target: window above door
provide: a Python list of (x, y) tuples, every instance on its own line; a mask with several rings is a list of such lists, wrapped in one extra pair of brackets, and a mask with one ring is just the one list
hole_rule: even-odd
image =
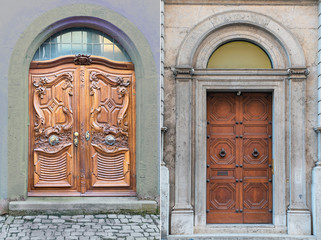
[(116, 61), (131, 62), (131, 60), (125, 49), (112, 37), (100, 31), (88, 28), (70, 28), (59, 32), (55, 34), (50, 37), (43, 43), (41, 45), (36, 52), (33, 58), (33, 61), (43, 61), (53, 59), (61, 56), (68, 55), (73, 55), (84, 54), (91, 55), (100, 56)]
[(269, 57), (263, 49), (256, 45), (252, 43), (245, 41), (231, 41), (220, 46), (215, 50), (209, 59), (207, 66), (207, 68), (222, 69), (271, 69), (272, 65), (271, 61)]

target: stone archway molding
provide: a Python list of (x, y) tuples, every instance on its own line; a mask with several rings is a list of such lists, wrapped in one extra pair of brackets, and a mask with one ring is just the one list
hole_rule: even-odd
[(198, 48), (204, 40), (207, 37), (217, 30), (227, 26), (236, 25), (251, 25), (270, 34), (272, 36), (278, 41), (283, 48), (284, 52), (287, 57), (287, 68), (302, 68), (306, 67), (304, 53), (300, 44), (298, 41), (288, 29), (280, 23), (269, 17), (262, 14), (249, 11), (228, 11), (221, 13), (209, 17), (204, 20), (191, 29), (184, 39), (179, 51), (176, 64), (177, 67), (188, 68), (193, 67), (193, 59)]

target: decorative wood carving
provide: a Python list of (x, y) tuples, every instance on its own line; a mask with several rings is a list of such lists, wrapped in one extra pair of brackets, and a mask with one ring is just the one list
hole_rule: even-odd
[[(116, 76), (111, 76), (107, 74), (100, 72), (90, 72), (90, 79), (91, 83), (90, 88), (91, 89), (90, 94), (94, 99), (92, 108), (91, 113), (91, 126), (97, 131), (103, 130), (106, 135), (110, 133), (116, 134), (120, 133), (124, 135), (128, 136), (128, 123), (121, 124), (124, 118), (129, 104), (129, 96), (127, 87), (130, 85), (130, 80), (122, 77)], [(99, 92), (100, 88), (99, 84), (99, 80), (107, 85), (113, 86), (117, 86), (117, 90), (118, 98), (123, 100), (122, 104), (114, 106), (120, 108), (117, 118), (117, 126), (111, 126), (107, 123), (98, 123), (97, 118), (98, 115), (101, 111), (103, 105), (99, 102), (99, 98), (101, 94)], [(107, 103), (112, 104), (114, 103), (108, 102)]]
[(92, 64), (92, 58), (91, 60), (90, 55), (81, 54), (77, 54), (79, 55), (76, 55), (74, 59), (74, 63), (77, 65), (88, 65)]
[[(36, 135), (44, 134), (47, 136), (52, 133), (56, 133), (58, 134), (62, 132), (71, 129), (73, 122), (73, 114), (71, 108), (71, 100), (69, 96), (73, 95), (72, 88), (73, 90), (73, 77), (72, 73), (68, 72), (64, 73), (51, 76), (40, 77), (37, 82), (37, 78), (33, 79), (33, 84), (35, 88), (33, 99), (33, 106), (36, 112), (36, 117), (37, 119), (34, 124), (34, 128)], [(67, 121), (63, 124), (56, 124), (56, 118), (57, 111), (61, 111), (66, 115)], [(64, 96), (60, 96), (62, 101), (58, 101), (55, 95), (56, 88), (60, 88), (65, 91)], [(48, 100), (45, 104), (41, 104), (41, 99), (49, 92), (51, 97), (48, 96)], [(49, 115), (46, 120), (44, 112), (45, 110)]]
[(71, 160), (72, 156), (70, 153), (70, 147), (66, 146), (66, 147), (57, 152), (50, 154), (42, 149), (35, 149), (34, 156), (34, 187), (68, 187), (72, 186), (72, 171), (71, 173), (72, 166), (72, 162)]
[[(29, 90), (30, 119), (31, 123), (29, 130), (30, 135), (29, 152), (29, 196), (46, 196), (50, 195), (61, 196), (94, 196), (135, 196), (135, 81), (132, 63), (126, 64), (108, 61), (99, 58), (86, 56), (78, 56), (72, 59), (68, 56), (50, 61), (42, 62), (32, 62), (30, 71)], [(76, 147), (74, 141), (77, 131), (79, 141)], [(87, 65), (91, 61), (92, 65)]]

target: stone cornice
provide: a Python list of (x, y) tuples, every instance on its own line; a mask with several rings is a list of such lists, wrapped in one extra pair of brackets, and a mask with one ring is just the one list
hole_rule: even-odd
[(318, 0), (266, 0), (237, 0), (233, 1), (229, 0), (165, 0), (165, 4), (178, 5), (316, 5), (318, 2)]
[(199, 76), (263, 76), (261, 77), (268, 76), (283, 76), (289, 79), (305, 79), (309, 73), (308, 68), (300, 68), (278, 69), (199, 69), (180, 67), (172, 67), (171, 70), (176, 79), (186, 79)]

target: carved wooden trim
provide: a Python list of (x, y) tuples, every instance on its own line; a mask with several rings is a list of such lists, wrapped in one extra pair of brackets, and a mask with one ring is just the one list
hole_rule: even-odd
[[(54, 67), (64, 64), (70, 63), (74, 63), (75, 57), (76, 56), (67, 55), (69, 56), (65, 56), (50, 60), (46, 61), (32, 61), (30, 64), (30, 69), (42, 69)], [(100, 57), (91, 56), (90, 58), (91, 60), (91, 64), (96, 64), (105, 66), (110, 68), (124, 70), (134, 70), (134, 64), (130, 62), (119, 62)]]
[(75, 65), (88, 65), (92, 64), (92, 60), (90, 56), (91, 55), (79, 54), (77, 55), (75, 55), (74, 61)]
[[(91, 83), (90, 88), (90, 95), (93, 96), (94, 102), (94, 106), (91, 111), (91, 115), (90, 120), (91, 126), (97, 131), (103, 130), (106, 134), (113, 132), (114, 134), (119, 133), (128, 136), (128, 128), (127, 123), (122, 123), (129, 105), (129, 96), (127, 87), (130, 85), (130, 79), (119, 76), (113, 76), (100, 72), (92, 71), (90, 74), (90, 79)], [(117, 123), (119, 127), (116, 127), (107, 125), (99, 124), (97, 120), (97, 116), (101, 111), (101, 106), (99, 106), (99, 93), (100, 87), (98, 84), (99, 79), (105, 80), (105, 81), (114, 86), (118, 86), (117, 87), (118, 98), (124, 98), (123, 103), (123, 108), (119, 111), (117, 119)]]
[[(35, 135), (37, 136), (41, 134), (45, 134), (47, 136), (52, 133), (60, 133), (64, 130), (65, 131), (72, 129), (73, 117), (69, 97), (65, 98), (68, 99), (65, 106), (63, 106), (62, 109), (68, 120), (67, 123), (62, 125), (58, 124), (54, 126), (46, 127), (44, 126), (45, 122), (45, 117), (43, 112), (40, 107), (40, 99), (42, 99), (46, 93), (47, 87), (51, 87), (55, 83), (64, 79), (65, 81), (62, 87), (63, 90), (67, 90), (66, 92), (69, 96), (73, 96), (72, 88), (73, 90), (73, 75), (69, 72), (64, 73), (48, 77), (40, 77), (38, 82), (35, 77), (33, 80), (33, 84), (35, 88), (33, 99), (33, 105), (36, 112), (36, 116), (37, 120), (34, 124)], [(57, 105), (57, 101), (53, 98), (53, 103), (54, 101)]]

